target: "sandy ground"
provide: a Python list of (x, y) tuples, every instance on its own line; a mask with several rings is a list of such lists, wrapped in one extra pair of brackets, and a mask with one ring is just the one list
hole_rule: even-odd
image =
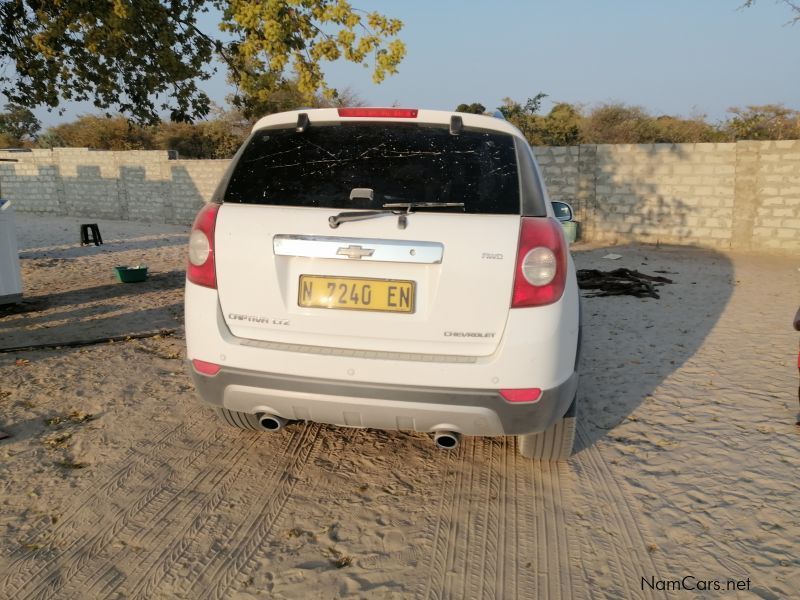
[[(674, 284), (661, 288), (661, 299), (586, 298), (577, 455), (565, 465), (538, 464), (519, 459), (513, 439), (466, 439), (456, 452), (437, 452), (427, 436), (296, 424), (277, 434), (246, 433), (226, 428), (196, 400), (183, 366), (182, 298), (185, 228), (100, 221), (105, 246), (78, 247), (78, 219), (17, 217), (28, 313), (0, 310), (0, 348), (175, 329), (175, 335), (83, 347), (0, 353), (0, 427), (13, 435), (0, 443), (0, 598), (631, 598), (676, 596), (644, 587), (642, 580), (748, 580), (750, 591), (678, 594), (682, 597), (789, 598), (800, 588), (800, 506), (797, 473), (799, 442), (796, 357), (797, 337), (790, 324), (800, 298), (800, 261), (785, 258), (724, 254), (704, 250), (624, 246), (612, 249), (624, 258), (613, 262), (601, 258), (610, 248), (574, 247), (578, 268), (624, 267), (673, 272)], [(146, 284), (116, 284), (113, 265), (147, 263), (153, 276)]]

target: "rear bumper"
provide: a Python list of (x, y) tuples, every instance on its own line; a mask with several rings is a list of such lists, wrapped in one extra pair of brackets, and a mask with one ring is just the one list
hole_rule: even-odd
[(366, 383), (302, 377), (224, 367), (215, 376), (206, 376), (195, 372), (188, 364), (199, 396), (211, 405), (245, 413), (269, 413), (293, 420), (305, 420), (342, 426), (426, 432), (438, 430), (452, 430), (467, 435), (517, 435), (543, 431), (566, 413), (575, 396), (579, 376), (575, 371), (560, 385), (543, 391), (541, 398), (535, 403), (508, 403), (496, 390), (444, 388)]

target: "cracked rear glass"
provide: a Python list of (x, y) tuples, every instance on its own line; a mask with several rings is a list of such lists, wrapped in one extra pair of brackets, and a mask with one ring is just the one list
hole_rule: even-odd
[[(470, 213), (519, 214), (520, 209), (518, 173), (513, 138), (507, 134), (466, 130), (458, 135), (451, 135), (447, 127), (382, 123), (372, 124), (312, 125), (303, 132), (296, 132), (294, 128), (260, 131), (253, 136), (241, 156), (230, 178), (224, 197), (224, 202), (345, 209), (380, 209), (384, 203), (410, 202), (464, 202), (464, 208), (427, 210), (464, 211)], [(349, 198), (354, 188), (373, 189), (373, 198)]]

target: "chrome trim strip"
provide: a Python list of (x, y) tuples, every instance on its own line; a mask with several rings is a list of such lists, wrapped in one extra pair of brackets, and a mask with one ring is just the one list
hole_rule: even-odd
[(442, 262), (443, 252), (443, 244), (435, 242), (336, 237), (278, 234), (273, 237), (273, 251), (276, 256), (290, 256), (344, 260), (351, 260), (429, 264), (438, 264)]
[(280, 351), (341, 357), (358, 358), (380, 360), (390, 360), (416, 362), (446, 363), (453, 364), (472, 364), (477, 363), (479, 357), (473, 356), (413, 353), (352, 349), (315, 346), (269, 341), (256, 340), (245, 338), (236, 338), (236, 343), (242, 346)]

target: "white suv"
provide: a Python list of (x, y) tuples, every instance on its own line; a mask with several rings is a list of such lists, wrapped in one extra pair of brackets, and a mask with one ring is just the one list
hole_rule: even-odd
[(187, 353), (197, 391), (231, 426), (276, 431), (295, 419), (345, 426), (431, 432), (440, 448), (457, 447), (460, 435), (519, 436), (519, 451), (526, 457), (553, 460), (568, 458), (574, 441), (579, 335), (579, 299), (575, 270), (560, 223), (556, 220), (531, 149), (519, 131), (499, 117), (413, 109), (343, 108), (284, 112), (261, 119), (234, 158), (212, 201), (199, 212), (190, 237), (185, 302)]

